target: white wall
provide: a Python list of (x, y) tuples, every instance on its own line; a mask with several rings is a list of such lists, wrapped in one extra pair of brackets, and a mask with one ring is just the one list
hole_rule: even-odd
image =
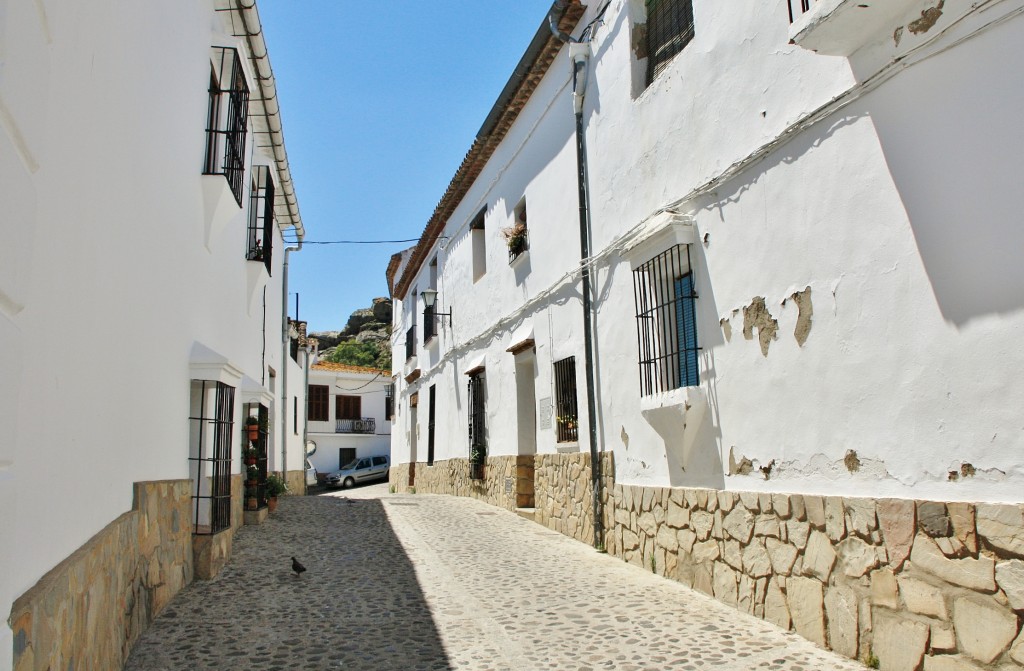
[[(0, 199), (5, 205), (0, 227), (0, 397), (0, 498), (8, 512), (0, 526), (4, 578), (0, 583), (0, 603), (8, 604), (63, 558), (131, 506), (133, 481), (187, 478), (190, 355), (197, 343), (225, 358), (246, 377), (267, 388), (266, 365), (282, 374), (280, 317), (283, 242), (277, 234), (272, 278), (260, 263), (245, 261), (247, 191), (240, 209), (232, 203), (222, 224), (207, 229), (202, 178), (211, 46), (241, 46), (224, 34), (211, 3), (40, 2), (0, 0)], [(301, 384), (301, 368), (292, 365), (288, 378)], [(253, 148), (251, 128), (246, 153), (266, 162)], [(236, 393), (236, 421), (241, 419), (242, 390)], [(293, 449), (301, 469), (301, 435)]]
[[(1015, 259), (1022, 244), (1013, 194), (1021, 171), (1012, 150), (1024, 143), (1012, 111), (1020, 108), (1023, 18), (1014, 18), (955, 45), (960, 38), (1021, 3), (956, 23), (970, 5), (953, 1), (930, 34), (909, 36), (897, 46), (891, 26), (851, 58), (822, 56), (789, 44), (786, 4), (695, 3), (696, 38), (646, 90), (631, 45), (632, 25), (643, 3), (613, 0), (595, 39), (585, 112), (596, 274), (599, 433), (603, 449), (615, 451), (618, 482), (946, 499), (1017, 500), (1024, 475), (1019, 409), (1024, 401), (1024, 384), (1015, 373), (1024, 361), (1014, 333), (1023, 325), (1021, 270)], [(552, 360), (576, 355), (582, 437), (586, 437), (581, 305), (578, 280), (559, 281), (578, 264), (579, 248), (572, 114), (564, 49), (499, 148), (447, 223), (448, 247), (440, 251), (439, 302), (444, 310), (455, 304), (454, 327), (443, 329), (436, 345), (402, 365), (411, 296), (396, 297), (396, 372), (404, 376), (419, 367), (421, 379), (401, 388), (402, 430), (394, 433), (395, 462), (408, 460), (408, 394), (419, 391), (419, 461), (426, 460), (427, 387), (438, 384), (437, 459), (467, 457), (465, 371), (482, 359), (487, 366), (490, 454), (515, 454), (518, 440), (513, 356), (504, 351), (531, 324), (537, 345), (536, 397), (550, 395)], [(699, 397), (707, 405), (692, 444), (683, 446), (682, 431), (659, 433), (641, 411), (632, 273), (621, 240), (645, 229), (654, 214), (670, 206), (692, 218), (700, 244), (693, 245), (702, 374)], [(500, 232), (524, 193), (531, 219), (529, 256), (510, 269)], [(761, 296), (779, 329), (766, 354), (743, 334), (743, 310)], [(487, 274), (474, 284), (467, 224), (483, 205), (487, 207)], [(811, 288), (812, 327), (802, 346), (794, 336), (798, 310), (792, 295)], [(813, 123), (800, 121), (838, 96), (844, 104)], [(554, 431), (538, 429), (538, 452), (555, 451)], [(911, 67), (872, 78), (895, 55)], [(750, 461), (750, 475), (730, 475), (730, 458)], [(849, 471), (850, 451), (855, 451), (860, 470)], [(425, 264), (413, 284), (426, 286)]]
[[(386, 374), (343, 372), (333, 371), (315, 366), (310, 369), (309, 385), (324, 385), (329, 387), (328, 421), (309, 421), (309, 439), (316, 443), (317, 449), (309, 460), (319, 473), (329, 473), (339, 470), (339, 448), (351, 448), (356, 450), (356, 457), (390, 454), (391, 445), (392, 423), (385, 413), (386, 388), (392, 381)], [(373, 418), (375, 425), (375, 432), (371, 434), (357, 433), (336, 433), (336, 399), (338, 395), (357, 395), (361, 397), (361, 414), (363, 418)]]

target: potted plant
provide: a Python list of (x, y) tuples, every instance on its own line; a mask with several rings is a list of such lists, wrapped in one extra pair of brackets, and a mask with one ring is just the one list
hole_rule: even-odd
[(254, 447), (251, 446), (243, 448), (242, 453), (244, 463), (248, 466), (255, 466), (258, 459), (258, 450)]
[(259, 440), (260, 422), (258, 417), (250, 415), (244, 422), (248, 438), (250, 441)]
[(486, 454), (483, 448), (479, 446), (473, 446), (470, 453), (470, 478), (473, 480), (482, 480), (484, 477), (484, 466)]
[(516, 222), (513, 226), (502, 229), (502, 233), (505, 239), (510, 252), (512, 255), (516, 256), (525, 250), (527, 237), (527, 226), (522, 222)]
[(278, 496), (282, 495), (288, 492), (289, 488), (285, 479), (276, 473), (271, 473), (267, 476), (266, 485), (266, 491), (268, 499), (268, 507), (270, 512), (275, 512), (278, 501)]
[(251, 487), (255, 487), (258, 481), (259, 475), (259, 468), (254, 464), (246, 466), (246, 486)]

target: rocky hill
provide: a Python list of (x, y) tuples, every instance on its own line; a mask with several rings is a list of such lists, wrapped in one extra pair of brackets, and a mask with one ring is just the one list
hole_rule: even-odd
[(321, 357), (326, 360), (357, 365), (370, 365), (390, 369), (390, 344), (389, 339), (392, 315), (392, 301), (388, 298), (374, 298), (370, 307), (357, 310), (351, 314), (344, 329), (340, 331), (315, 332), (308, 335), (319, 340)]

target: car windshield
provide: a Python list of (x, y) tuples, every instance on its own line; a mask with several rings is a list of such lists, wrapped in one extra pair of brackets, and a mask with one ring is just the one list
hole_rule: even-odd
[(356, 459), (343, 466), (341, 470), (348, 470), (355, 469), (357, 465), (359, 460), (357, 459)]

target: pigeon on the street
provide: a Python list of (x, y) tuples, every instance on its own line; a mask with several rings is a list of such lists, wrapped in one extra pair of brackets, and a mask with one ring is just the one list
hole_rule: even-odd
[(292, 561), (292, 569), (297, 575), (301, 576), (301, 573), (307, 570), (295, 557), (291, 557)]

